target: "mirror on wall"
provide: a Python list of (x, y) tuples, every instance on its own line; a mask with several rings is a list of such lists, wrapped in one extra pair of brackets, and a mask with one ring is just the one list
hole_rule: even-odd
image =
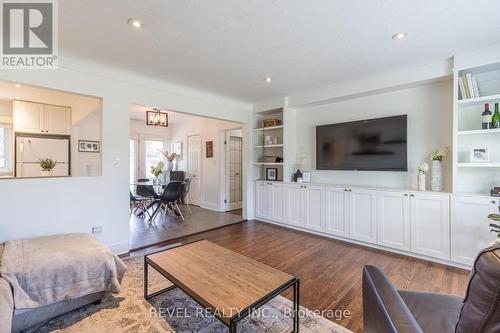
[(0, 81), (0, 178), (74, 177), (79, 176), (101, 176), (102, 124), (102, 98), (71, 93), (45, 88), (25, 85), (18, 83)]

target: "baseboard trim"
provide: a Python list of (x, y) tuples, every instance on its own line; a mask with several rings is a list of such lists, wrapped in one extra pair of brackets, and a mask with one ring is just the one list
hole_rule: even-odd
[(203, 208), (215, 211), (220, 211), (220, 208), (218, 204), (216, 203), (211, 203), (204, 201), (202, 201), (201, 204), (201, 208)]
[(372, 244), (343, 237), (325, 233), (320, 231), (316, 231), (304, 228), (282, 223), (260, 218), (256, 218), (256, 221), (259, 221), (276, 225), (287, 229), (291, 229), (321, 236), (332, 239), (376, 249), (387, 252), (394, 253), (407, 256), (416, 258), (458, 268), (467, 270), (471, 271), (471, 266), (442, 259), (430, 257), (414, 253), (382, 246), (376, 244)]

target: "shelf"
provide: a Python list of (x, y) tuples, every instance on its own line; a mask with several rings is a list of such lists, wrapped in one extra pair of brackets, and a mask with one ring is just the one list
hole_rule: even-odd
[(264, 146), (262, 145), (254, 146), (255, 149), (264, 148), (278, 148), (283, 147), (283, 144), (273, 144), (269, 145), (264, 145)]
[(458, 131), (458, 133), (456, 133), (460, 136), (473, 135), (483, 135), (496, 134), (500, 134), (500, 129), (496, 128), (495, 129), (491, 129), (483, 130), (484, 129), (478, 130), (474, 130)]
[(481, 104), (485, 102), (491, 101), (493, 100), (500, 101), (500, 94), (495, 94), (497, 95), (492, 95), (479, 97), (477, 98), (473, 98), (458, 100), (458, 104), (461, 105), (468, 105)]
[(476, 163), (458, 163), (457, 166), (460, 167), (482, 168), (500, 168), (500, 163), (480, 162)]
[(258, 165), (275, 165), (279, 166), (284, 164), (281, 162), (256, 162), (253, 164)]
[(282, 125), (280, 125), (278, 126), (264, 127), (258, 128), (253, 129), (256, 131), (272, 130), (281, 129), (285, 126)]

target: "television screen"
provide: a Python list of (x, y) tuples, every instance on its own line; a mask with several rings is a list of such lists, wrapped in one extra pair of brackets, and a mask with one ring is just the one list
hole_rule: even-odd
[(375, 170), (398, 171), (407, 171), (407, 115), (401, 115), (374, 119), (317, 126), (316, 131), (316, 169), (321, 170)]

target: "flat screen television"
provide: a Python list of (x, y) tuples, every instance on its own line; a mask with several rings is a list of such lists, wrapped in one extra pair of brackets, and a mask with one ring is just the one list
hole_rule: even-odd
[(341, 123), (317, 126), (316, 131), (316, 170), (360, 170), (383, 171), (407, 171), (407, 115), (388, 117)]

